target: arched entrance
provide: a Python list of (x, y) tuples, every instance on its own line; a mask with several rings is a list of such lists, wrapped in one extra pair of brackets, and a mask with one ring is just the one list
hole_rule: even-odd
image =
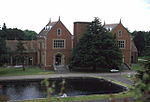
[(55, 57), (55, 65), (61, 65), (61, 59), (62, 55), (61, 54), (57, 54)]
[(64, 55), (61, 53), (57, 53), (53, 56), (54, 60), (53, 58), (53, 64), (56, 65), (64, 65)]

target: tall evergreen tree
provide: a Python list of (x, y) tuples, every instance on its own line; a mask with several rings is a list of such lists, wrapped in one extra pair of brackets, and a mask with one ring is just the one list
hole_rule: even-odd
[(0, 29), (0, 66), (4, 65), (4, 64), (8, 63), (9, 58), (8, 55), (8, 49), (6, 45), (6, 34), (7, 28), (5, 23), (4, 22), (2, 29), (1, 31)]
[(117, 41), (114, 35), (106, 30), (101, 23), (99, 19), (100, 18), (95, 18), (94, 21), (91, 22), (87, 28), (87, 30), (79, 40), (79, 41), (76, 46), (73, 50), (71, 57), (70, 64), (73, 68), (73, 66), (86, 67), (92, 67), (94, 71), (97, 67), (114, 68), (121, 64), (122, 60), (122, 54), (119, 48), (118, 47)]
[(134, 42), (138, 50), (138, 54), (139, 56), (143, 56), (143, 53), (145, 49), (145, 40), (146, 42), (145, 37), (145, 32), (139, 31), (137, 32), (133, 32), (135, 36), (133, 39)]
[(7, 27), (5, 23), (3, 23), (2, 31), (3, 30), (7, 30)]
[(20, 41), (18, 42), (16, 48), (17, 46), (17, 51), (18, 55), (17, 58), (17, 62), (22, 64), (23, 66), (23, 71), (25, 71), (24, 65), (25, 61), (25, 55), (24, 50), (25, 52), (24, 43), (21, 42), (23, 41)]
[(8, 55), (8, 48), (6, 47), (6, 43), (5, 39), (4, 39), (0, 37), (0, 66), (4, 65), (4, 64), (8, 63), (9, 58)]

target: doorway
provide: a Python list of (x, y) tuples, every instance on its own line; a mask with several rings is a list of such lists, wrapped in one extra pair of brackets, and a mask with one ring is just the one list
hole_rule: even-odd
[(65, 61), (65, 57), (64, 54), (63, 54), (59, 52), (57, 52), (57, 53), (53, 55), (53, 65), (64, 65)]
[(55, 65), (61, 65), (61, 64), (62, 60), (61, 62), (62, 56), (61, 54), (57, 54), (55, 57)]
[(33, 57), (29, 56), (28, 59), (28, 65), (33, 65)]

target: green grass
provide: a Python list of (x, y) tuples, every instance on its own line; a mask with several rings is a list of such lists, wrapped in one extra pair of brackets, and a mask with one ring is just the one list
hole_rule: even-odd
[[(110, 94), (105, 94), (101, 95), (93, 95), (79, 96), (72, 97), (62, 98), (52, 97), (52, 101), (50, 102), (66, 102), (79, 101), (83, 101), (94, 100), (98, 100), (109, 99), (110, 98)], [(129, 92), (127, 93), (113, 94), (116, 98), (124, 98), (133, 96), (133, 92)], [(37, 99), (33, 100), (29, 100), (15, 101), (16, 102), (48, 102), (48, 99)]]
[(14, 76), (27, 75), (37, 75), (48, 74), (52, 74), (55, 72), (53, 71), (44, 71), (38, 68), (25, 68), (25, 70), (24, 72), (22, 68), (0, 68), (0, 76)]
[(139, 64), (134, 64), (136, 65), (132, 65), (131, 69), (135, 71), (141, 70), (142, 68), (143, 67)]

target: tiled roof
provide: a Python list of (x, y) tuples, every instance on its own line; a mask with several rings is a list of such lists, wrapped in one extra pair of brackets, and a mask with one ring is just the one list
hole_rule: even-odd
[(57, 22), (50, 22), (40, 31), (39, 35), (42, 35), (40, 36), (45, 35), (52, 29), (52, 28)]
[(138, 52), (138, 51), (133, 41), (131, 41), (131, 51), (134, 52)]
[[(38, 47), (37, 42), (37, 40), (32, 40), (30, 41), (22, 41), (23, 44), (24, 42), (24, 48), (27, 50), (24, 52), (36, 52)], [(16, 51), (17, 47), (16, 47), (18, 42), (20, 41), (14, 40), (7, 40), (6, 42), (7, 48), (8, 46), (11, 50), (12, 51)]]
[(105, 28), (110, 31), (111, 31), (119, 24), (105, 24), (104, 28)]

